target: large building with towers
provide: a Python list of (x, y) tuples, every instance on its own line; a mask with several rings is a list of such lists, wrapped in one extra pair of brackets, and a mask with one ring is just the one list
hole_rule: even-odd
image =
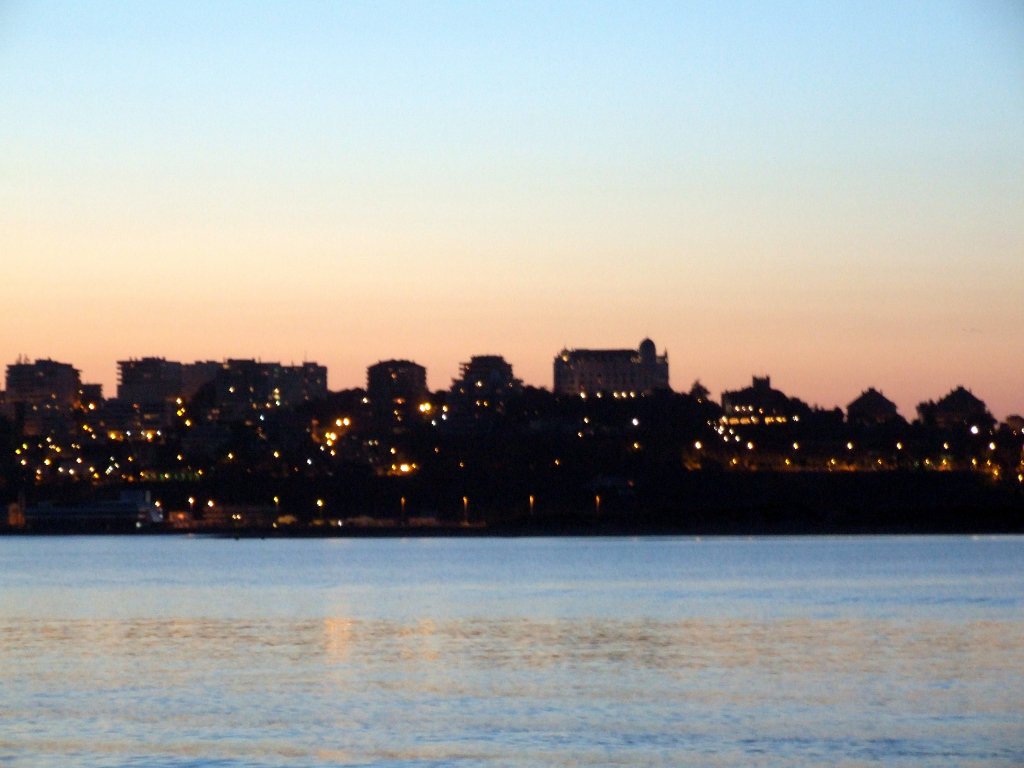
[(569, 395), (582, 395), (603, 393), (630, 396), (669, 388), (668, 353), (658, 354), (654, 342), (649, 338), (643, 340), (637, 349), (614, 349), (606, 350), (584, 349), (564, 349), (554, 358), (554, 390), (556, 394)]

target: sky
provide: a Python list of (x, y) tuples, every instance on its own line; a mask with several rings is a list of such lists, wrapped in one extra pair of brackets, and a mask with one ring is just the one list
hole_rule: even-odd
[(716, 395), (769, 373), (775, 386), (814, 405), (843, 407), (870, 386), (880, 389), (911, 419), (917, 403), (966, 385), (1000, 418), (1024, 411), (1024, 5), (1019, 0), (900, 2), (304, 2), (132, 2), (4, 0), (0, 10), (0, 365), (24, 355), (70, 362), (114, 396), (117, 360), (153, 355), (184, 361), (246, 357), (328, 365), (331, 389), (363, 386), (368, 364), (403, 357), (427, 366), (430, 387), (445, 388), (471, 354), (503, 354), (526, 384), (552, 387), (552, 358), (563, 348), (634, 348), (647, 336), (669, 354), (672, 388), (686, 391), (697, 378)]

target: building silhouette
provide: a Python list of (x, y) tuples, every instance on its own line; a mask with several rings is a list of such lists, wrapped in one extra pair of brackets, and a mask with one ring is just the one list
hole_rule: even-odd
[(327, 368), (314, 363), (286, 366), (276, 362), (268, 363), (251, 359), (229, 359), (222, 364), (213, 381), (215, 392), (215, 405), (222, 419), (228, 421), (253, 422), (261, 411), (283, 408), (294, 407), (303, 403), (324, 398), (327, 394)]
[(181, 395), (183, 399), (190, 400), (204, 387), (213, 382), (222, 367), (222, 363), (215, 361), (197, 361), (190, 363), (182, 363), (182, 390)]
[(761, 377), (753, 376), (751, 386), (738, 390), (722, 392), (723, 419), (730, 424), (770, 424), (797, 421), (809, 414), (810, 410), (807, 405), (797, 398), (791, 398), (779, 390), (772, 388), (770, 376)]
[(644, 339), (636, 350), (626, 349), (597, 350), (591, 349), (563, 349), (554, 359), (554, 390), (557, 395), (579, 395), (603, 393), (633, 395), (669, 388), (669, 370), (667, 353), (658, 356), (653, 340)]
[(183, 364), (176, 361), (169, 361), (161, 357), (144, 357), (140, 359), (134, 358), (117, 362), (118, 369), (117, 398), (132, 404), (163, 404), (181, 396), (183, 389)]
[(23, 359), (6, 367), (6, 393), (8, 402), (39, 406), (50, 406), (69, 409), (77, 405), (80, 397), (81, 384), (80, 371), (70, 364), (55, 361), (51, 359), (38, 359), (33, 362)]
[(379, 362), (367, 368), (367, 393), (372, 402), (383, 402), (392, 403), (399, 399), (405, 402), (418, 402), (427, 395), (426, 368), (409, 360), (388, 360)]
[(403, 422), (424, 403), (428, 394), (425, 367), (408, 360), (386, 360), (367, 367), (367, 393), (375, 422), (382, 427), (395, 427)]
[(847, 406), (847, 422), (852, 424), (871, 425), (880, 425), (901, 420), (896, 405), (877, 390), (870, 387)]
[(80, 404), (83, 409), (94, 410), (102, 405), (104, 401), (101, 384), (97, 384), (83, 383), (80, 392)]
[(468, 419), (481, 420), (498, 413), (503, 413), (508, 398), (521, 391), (522, 382), (515, 377), (512, 366), (501, 355), (478, 355), (460, 365), (460, 376), (453, 380), (451, 391), (451, 401), (457, 423), (464, 425)]
[(958, 427), (975, 427), (989, 429), (995, 424), (995, 420), (988, 410), (986, 404), (963, 386), (958, 386), (937, 402), (928, 401), (918, 404), (917, 409), (919, 417), (924, 424), (942, 429), (950, 429)]
[(20, 359), (15, 363), (8, 365), (6, 371), (6, 409), (25, 435), (40, 435), (49, 432), (66, 430), (70, 413), (80, 405), (82, 385), (79, 370), (70, 364), (47, 359), (38, 359), (32, 363), (25, 359)]
[(132, 359), (117, 361), (118, 371), (117, 398), (128, 417), (125, 427), (139, 429), (157, 429), (167, 425), (173, 412), (172, 404), (182, 396), (183, 363), (159, 357), (146, 357), (139, 359)]

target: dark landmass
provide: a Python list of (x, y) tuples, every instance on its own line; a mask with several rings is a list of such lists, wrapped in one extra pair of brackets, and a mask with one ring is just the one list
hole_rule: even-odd
[(689, 472), (652, 492), (615, 493), (576, 499), (577, 503), (552, 507), (535, 502), (532, 513), (524, 501), (518, 514), (505, 506), (473, 510), (466, 522), (454, 516), (370, 516), (299, 519), (281, 515), (273, 518), (257, 507), (234, 506), (240, 519), (199, 521), (176, 525), (169, 521), (145, 522), (128, 516), (119, 519), (57, 516), (19, 528), (0, 529), (10, 533), (39, 534), (206, 534), (239, 537), (376, 537), (622, 535), (800, 535), (823, 534), (1024, 534), (1024, 495), (1009, 485), (997, 485), (974, 473), (893, 472), (869, 473)]
[(581, 398), (528, 388), (485, 396), (443, 392), (376, 403), (361, 390), (341, 392), (291, 408), (250, 403), (233, 411), (209, 389), (154, 414), (151, 427), (138, 412), (132, 429), (117, 429), (90, 410), (75, 410), (44, 434), (31, 434), (29, 420), (0, 420), (0, 500), (8, 511), (0, 519), (3, 533), (164, 533), (249, 536), (704, 535), (947, 533), (1024, 533), (1024, 433), (1016, 422), (999, 425), (985, 411), (937, 415), (928, 403), (914, 423), (889, 415), (873, 420), (784, 400), (772, 416), (773, 400), (724, 410), (696, 386), (689, 395), (664, 391), (633, 397)]

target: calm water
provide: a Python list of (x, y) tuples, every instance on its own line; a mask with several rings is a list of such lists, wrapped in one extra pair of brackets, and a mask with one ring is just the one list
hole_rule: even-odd
[(1024, 538), (524, 539), (239, 541), (195, 538), (52, 538), (0, 538), (0, 766), (479, 766), (1024, 765)]

